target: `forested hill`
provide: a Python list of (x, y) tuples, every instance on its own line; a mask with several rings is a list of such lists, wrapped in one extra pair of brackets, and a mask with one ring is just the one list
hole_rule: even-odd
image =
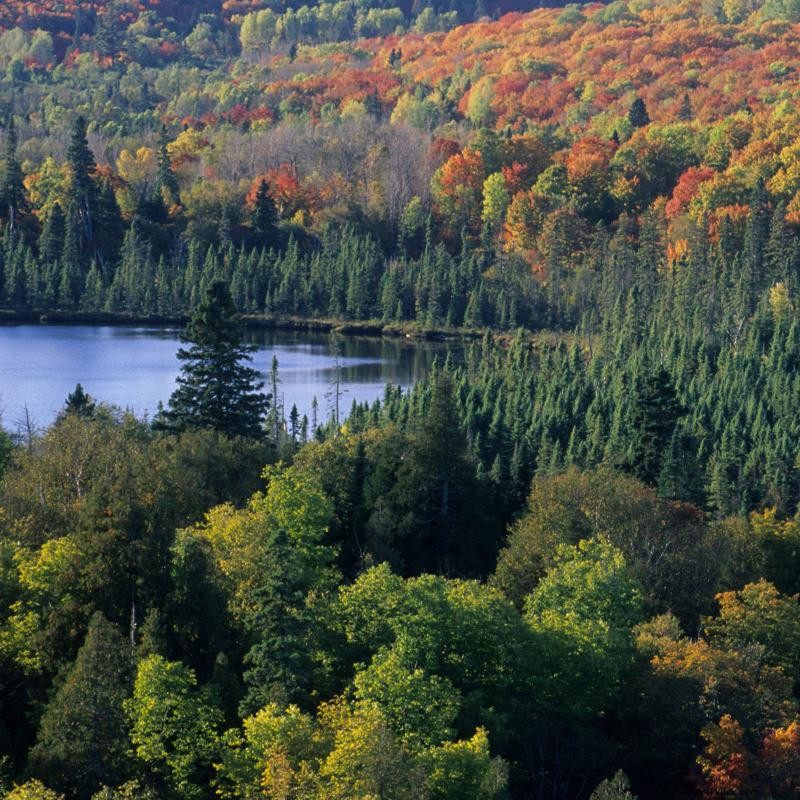
[[(121, 30), (144, 18), (159, 28), (166, 40), (173, 40), (175, 34), (185, 36), (199, 24), (212, 24), (218, 34), (225, 27), (236, 27), (248, 13), (266, 10), (279, 14), (298, 11), (301, 23), (320, 10), (323, 16), (330, 14), (333, 6), (352, 23), (349, 36), (360, 34), (355, 24), (357, 16), (366, 17), (372, 11), (371, 25), (378, 20), (390, 32), (413, 24), (419, 15), (429, 8), (422, 20), (423, 28), (438, 16), (450, 26), (489, 16), (497, 17), (511, 11), (529, 11), (542, 5), (536, 0), (435, 0), (431, 2), (416, 0), (334, 0), (326, 3), (319, 0), (134, 0), (83, 0), (24, 2), (20, 0), (7, 0), (0, 7), (0, 29), (18, 27), (28, 31), (43, 30), (55, 37), (58, 52), (62, 53), (71, 45), (82, 43), (104, 50), (108, 42), (107, 33), (115, 27)], [(553, 0), (548, 6), (565, 5), (558, 0)]]
[[(671, 800), (726, 795), (795, 800), (800, 794), (800, 20), (796, 3), (634, 0), (510, 13), (490, 2), (367, 5), (347, 0), (310, 6), (174, 3), (1, 4), (0, 309), (3, 318), (189, 318), (178, 356), (182, 377), (154, 420), (138, 420), (76, 386), (50, 429), (0, 430), (0, 797), (21, 800)], [(388, 386), (382, 399), (339, 417), (340, 386), (334, 377), (330, 419), (304, 419), (282, 394), (277, 360), (264, 388), (241, 327), (240, 311), (264, 318), (365, 322), (413, 333), (473, 333), (460, 364), (448, 359), (407, 392)]]

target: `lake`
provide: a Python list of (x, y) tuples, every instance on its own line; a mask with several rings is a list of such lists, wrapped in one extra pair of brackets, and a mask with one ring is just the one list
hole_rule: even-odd
[[(94, 399), (152, 417), (160, 401), (167, 403), (180, 367), (176, 358), (179, 330), (115, 326), (48, 325), (0, 325), (0, 414), (4, 427), (13, 430), (20, 426), (26, 409), (38, 428), (51, 423), (78, 381)], [(399, 339), (338, 336), (335, 341), (326, 333), (259, 330), (247, 332), (248, 340), (258, 345), (252, 365), (267, 376), (273, 355), (278, 357), (280, 382), (279, 393), (287, 415), (293, 403), (310, 418), (314, 396), (318, 400), (320, 421), (328, 417), (330, 404), (325, 397), (336, 374), (336, 353), (337, 346), (342, 396), (340, 402), (343, 417), (354, 401), (371, 401), (382, 397), (386, 383), (407, 387), (428, 373), (436, 357), (444, 359), (449, 349), (460, 354), (460, 344)]]

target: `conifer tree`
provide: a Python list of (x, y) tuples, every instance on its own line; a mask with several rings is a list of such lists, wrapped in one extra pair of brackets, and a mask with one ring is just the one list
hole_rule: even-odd
[(74, 391), (67, 396), (64, 406), (63, 415), (73, 414), (83, 417), (90, 417), (94, 414), (96, 406), (95, 402), (91, 396), (87, 394), (80, 383), (77, 383)]
[(269, 182), (263, 178), (259, 184), (253, 205), (251, 223), (259, 245), (268, 247), (273, 241), (277, 220), (277, 212), (275, 204), (270, 192)]
[(664, 457), (669, 451), (669, 447), (677, 422), (685, 412), (678, 400), (670, 377), (664, 367), (661, 367), (645, 376), (634, 400), (631, 427), (631, 466), (635, 474), (648, 484), (655, 484), (658, 479)]
[(159, 142), (159, 153), (158, 166), (157, 185), (164, 199), (165, 203), (170, 205), (178, 202), (179, 198), (179, 188), (175, 174), (173, 170), (171, 160), (167, 149), (168, 139), (166, 127), (162, 126), (161, 134)]
[(25, 194), (22, 169), (17, 156), (17, 136), (13, 116), (9, 115), (6, 131), (6, 135), (3, 158), (2, 182), (0, 182), (0, 216), (5, 216), (12, 228), (16, 226), (18, 216), (24, 211), (25, 203)]
[(90, 242), (94, 240), (93, 229), (94, 222), (93, 217), (97, 200), (97, 188), (93, 178), (93, 174), (96, 167), (94, 157), (89, 147), (87, 137), (87, 124), (85, 118), (79, 116), (74, 123), (71, 141), (67, 153), (67, 161), (70, 171), (72, 182), (72, 198), (81, 226), (81, 233), (86, 242)]
[(56, 202), (45, 219), (39, 240), (39, 256), (46, 264), (52, 264), (61, 256), (64, 247), (65, 227), (65, 219), (63, 210), (60, 203)]
[(190, 347), (179, 349), (177, 356), (182, 363), (181, 374), (177, 379), (178, 387), (170, 398), (168, 409), (161, 409), (155, 422), (157, 428), (177, 432), (195, 428), (210, 428), (229, 436), (264, 437), (263, 421), (269, 407), (269, 397), (260, 391), (263, 386), (256, 370), (242, 362), (251, 361), (255, 346), (243, 344), (241, 323), (231, 299), (229, 289), (223, 281), (217, 280), (210, 285), (181, 338)]
[(631, 105), (628, 114), (628, 119), (632, 127), (636, 129), (643, 127), (649, 124), (650, 120), (649, 114), (643, 99), (637, 97)]
[(128, 776), (128, 739), (123, 702), (130, 692), (132, 662), (130, 648), (120, 631), (98, 611), (91, 619), (84, 643), (64, 682), (46, 708), (40, 725), (37, 742), (30, 754), (30, 767), (49, 784), (68, 793), (71, 797), (88, 798), (103, 785), (118, 785)]

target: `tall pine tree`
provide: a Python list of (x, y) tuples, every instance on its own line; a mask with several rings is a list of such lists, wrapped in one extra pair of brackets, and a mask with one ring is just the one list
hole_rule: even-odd
[(250, 361), (255, 347), (242, 343), (242, 327), (227, 286), (222, 280), (211, 283), (180, 341), (191, 345), (178, 351), (178, 358), (182, 363), (181, 374), (177, 379), (178, 387), (170, 398), (168, 409), (161, 409), (155, 421), (156, 427), (176, 432), (194, 428), (210, 428), (230, 436), (263, 437), (265, 433), (263, 422), (269, 407), (270, 397), (262, 393), (263, 382), (258, 381), (258, 372), (243, 362)]

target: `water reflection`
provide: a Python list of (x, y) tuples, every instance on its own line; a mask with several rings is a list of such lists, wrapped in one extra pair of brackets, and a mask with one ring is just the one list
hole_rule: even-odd
[[(26, 407), (38, 425), (50, 424), (77, 381), (96, 399), (135, 411), (139, 415), (151, 414), (170, 396), (179, 367), (175, 355), (178, 345), (179, 330), (134, 327), (48, 326), (23, 325), (0, 327), (0, 412), (5, 425), (13, 427)], [(444, 359), (450, 350), (456, 359), (461, 358), (461, 345), (401, 339), (337, 336), (317, 332), (253, 330), (248, 332), (247, 339), (258, 346), (253, 365), (267, 378), (273, 355), (278, 357), (280, 381), (278, 396), (287, 413), (293, 404), (310, 417), (313, 400), (317, 397), (321, 419), (327, 417), (330, 403), (325, 399), (339, 370), (342, 414), (349, 409), (353, 401), (363, 402), (382, 397), (386, 383), (407, 387), (430, 371), (435, 358)]]

